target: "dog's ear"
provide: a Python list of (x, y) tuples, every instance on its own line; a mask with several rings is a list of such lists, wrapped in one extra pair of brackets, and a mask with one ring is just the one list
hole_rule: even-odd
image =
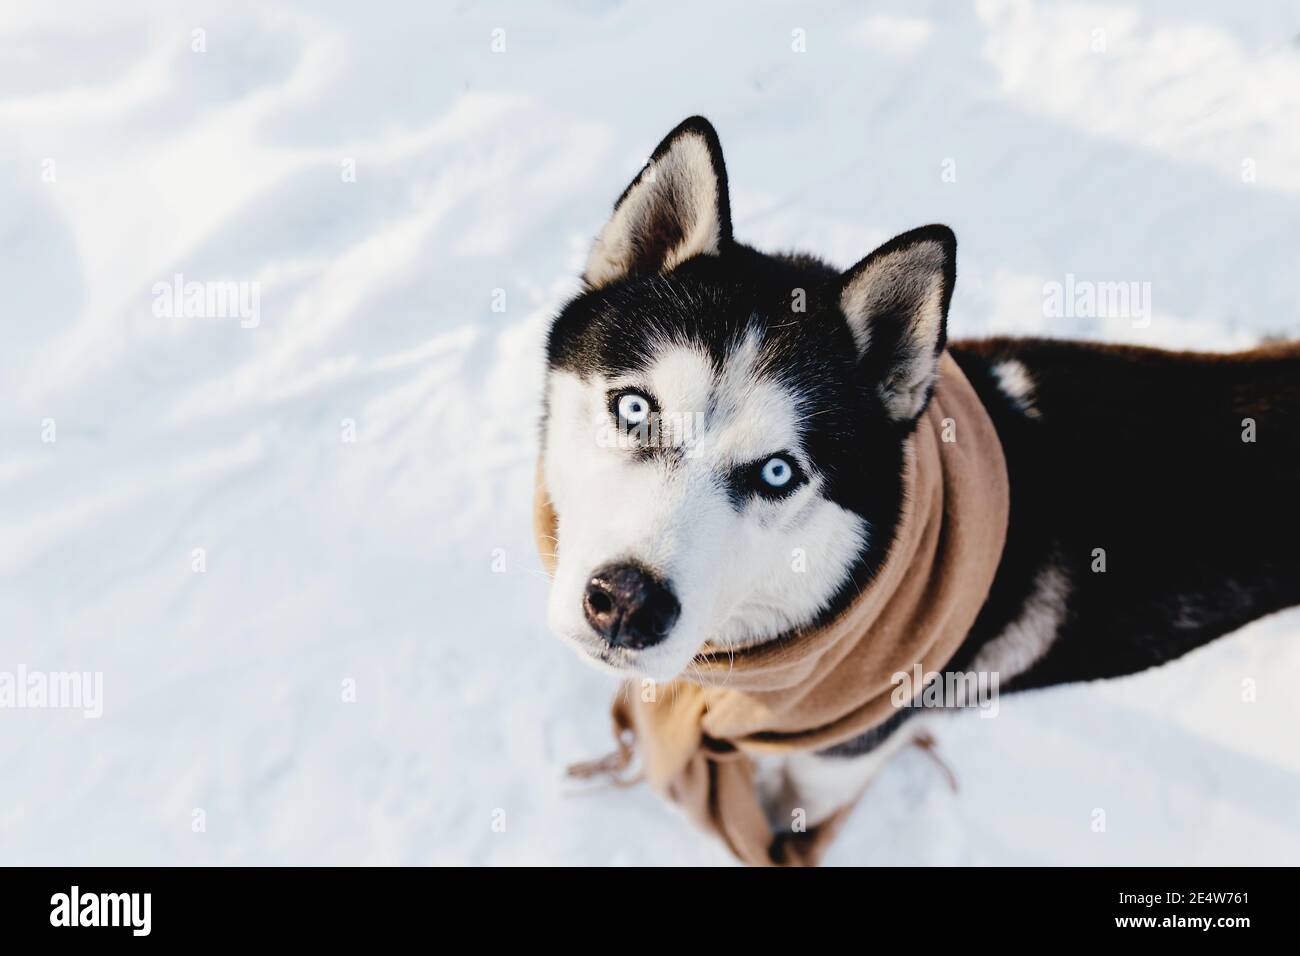
[(667, 271), (696, 254), (717, 255), (732, 241), (727, 179), (721, 149), (716, 132), (708, 121), (697, 115), (684, 121), (663, 139), (645, 166), (616, 202), (613, 214), (594, 243), (583, 276), (588, 288), (597, 289), (619, 279)]
[(955, 281), (956, 237), (947, 226), (931, 225), (901, 234), (878, 248), (841, 276), (839, 303), (855, 340), (863, 369), (873, 383), (889, 417), (896, 422), (913, 422), (927, 405), (937, 374), (938, 360), (946, 345), (946, 320)]

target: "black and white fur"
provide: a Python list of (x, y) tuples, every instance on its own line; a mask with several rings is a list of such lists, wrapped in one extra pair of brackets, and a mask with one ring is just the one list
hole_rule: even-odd
[[(671, 131), (621, 197), (589, 255), (582, 292), (561, 311), (550, 332), (543, 432), (544, 478), (559, 520), (558, 564), (547, 613), (551, 628), (585, 657), (624, 675), (668, 680), (688, 670), (704, 642), (743, 647), (827, 621), (866, 585), (892, 542), (899, 512), (904, 443), (932, 393), (940, 353), (950, 350), (982, 398), (1004, 444), (1012, 492), (1009, 534), (990, 596), (950, 669), (998, 672), (1003, 691), (1126, 674), (1168, 661), (1263, 614), (1300, 602), (1300, 511), (1293, 502), (1300, 474), (1300, 354), (1293, 347), (1219, 356), (1046, 340), (946, 341), (947, 314), (955, 280), (955, 236), (942, 225), (901, 234), (843, 273), (810, 256), (762, 254), (732, 238), (726, 171), (716, 132), (696, 116)], [(912, 710), (902, 710), (882, 728), (829, 750), (762, 764), (760, 781), (773, 821), (787, 826), (795, 806), (814, 824), (856, 796), (885, 758), (910, 738)], [(609, 566), (631, 567), (676, 606), (647, 639), (615, 641), (590, 607), (592, 582)], [(619, 397), (629, 395), (638, 415), (648, 401), (662, 426), (653, 440), (610, 441), (626, 431)], [(1241, 441), (1245, 418), (1256, 421), (1257, 441)]]

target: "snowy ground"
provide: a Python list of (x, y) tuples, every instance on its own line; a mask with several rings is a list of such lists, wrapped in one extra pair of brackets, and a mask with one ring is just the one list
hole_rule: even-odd
[[(565, 763), (606, 750), (609, 679), (583, 666), (543, 629), (544, 584), (527, 532), (543, 335), (609, 205), (662, 134), (693, 111), (713, 119), (728, 153), (737, 235), (762, 246), (802, 246), (846, 265), (895, 232), (930, 221), (950, 222), (962, 241), (953, 333), (1034, 332), (1222, 349), (1300, 332), (1300, 12), (1294, 4), (1167, 0), (1139, 4), (913, 3), (798, 5), (646, 2), (277, 4), (30, 3), (0, 7), (0, 523), (0, 669), (102, 671), (103, 718), (66, 710), (0, 710), (0, 863), (725, 863), (728, 858), (645, 791), (580, 790), (562, 779)], [(1268, 619), (1154, 674), (1006, 699), (996, 720), (959, 716), (941, 731), (940, 749), (962, 783), (956, 795), (921, 753), (904, 753), (869, 792), (830, 863), (1297, 863), (1300, 854), (1300, 612)], [(1044, 282), (1084, 278), (1151, 282), (1152, 322), (1043, 318)], [(260, 322), (155, 316), (153, 287), (174, 276), (260, 283)]]

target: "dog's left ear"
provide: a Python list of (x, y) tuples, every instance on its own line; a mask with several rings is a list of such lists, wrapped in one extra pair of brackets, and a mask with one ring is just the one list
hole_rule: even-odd
[(590, 254), (583, 277), (589, 288), (597, 289), (620, 279), (665, 272), (695, 255), (717, 255), (732, 241), (727, 178), (719, 140), (710, 122), (697, 115), (684, 121), (663, 139), (647, 163), (617, 201), (612, 216), (599, 235)]
[(875, 387), (888, 416), (898, 423), (914, 422), (924, 410), (937, 377), (938, 360), (946, 344), (946, 319), (955, 281), (956, 237), (946, 225), (931, 225), (901, 234), (878, 248), (842, 276), (839, 302), (855, 341), (863, 368)]

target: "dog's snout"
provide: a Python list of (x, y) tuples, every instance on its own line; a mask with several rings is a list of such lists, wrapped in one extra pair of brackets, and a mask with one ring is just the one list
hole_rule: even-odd
[(588, 582), (583, 599), (584, 613), (591, 626), (613, 646), (639, 649), (654, 645), (665, 639), (680, 615), (680, 605), (668, 584), (641, 567), (630, 564), (604, 565), (594, 573)]

